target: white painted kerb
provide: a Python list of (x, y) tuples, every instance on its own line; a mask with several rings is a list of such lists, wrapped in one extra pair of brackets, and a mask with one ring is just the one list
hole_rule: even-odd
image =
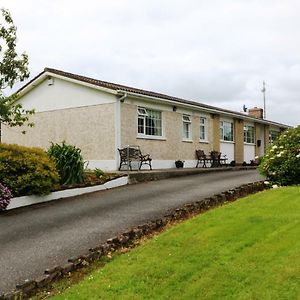
[(16, 197), (12, 199), (6, 210), (17, 208), (50, 201), (75, 196), (81, 195), (98, 191), (110, 189), (128, 184), (128, 176), (124, 177), (121, 177), (110, 181), (101, 185), (94, 186), (82, 188), (77, 188), (54, 192), (48, 195), (42, 196), (36, 196), (36, 195)]

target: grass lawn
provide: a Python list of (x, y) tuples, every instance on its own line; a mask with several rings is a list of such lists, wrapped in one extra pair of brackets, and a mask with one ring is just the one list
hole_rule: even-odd
[(129, 252), (122, 255), (117, 255), (104, 267), (87, 276), (83, 281), (52, 299), (273, 299), (300, 299), (300, 187), (290, 187), (270, 190), (250, 196), (225, 206), (217, 208), (171, 228)]

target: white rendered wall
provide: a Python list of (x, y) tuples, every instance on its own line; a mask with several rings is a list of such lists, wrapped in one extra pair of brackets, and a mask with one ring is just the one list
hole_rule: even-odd
[(244, 160), (246, 163), (250, 163), (250, 161), (255, 159), (255, 145), (249, 144), (244, 144)]
[(48, 80), (44, 81), (30, 91), (21, 98), (21, 103), (25, 109), (35, 109), (36, 112), (40, 112), (79, 107), (113, 103), (116, 101), (115, 95), (110, 94), (102, 91), (87, 87), (83, 85), (70, 82), (57, 78), (53, 78), (53, 84), (48, 86)]
[(222, 153), (222, 157), (224, 154), (228, 158), (227, 163), (229, 163), (234, 160), (234, 143), (232, 142), (220, 142), (220, 152)]

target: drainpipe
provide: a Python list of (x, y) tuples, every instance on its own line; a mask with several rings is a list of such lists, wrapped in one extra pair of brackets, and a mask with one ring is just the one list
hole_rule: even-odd
[(117, 91), (117, 94), (121, 94), (122, 96), (119, 98), (117, 99), (121, 102), (125, 102), (124, 101), (127, 96), (127, 92), (125, 92)]
[(117, 148), (121, 148), (122, 144), (121, 135), (122, 134), (121, 129), (121, 102), (122, 104), (127, 96), (127, 92), (117, 91), (117, 95), (121, 95), (121, 97), (117, 97), (116, 108), (115, 126), (116, 130), (115, 135), (115, 143), (116, 147), (115, 151), (116, 163), (116, 169), (118, 169), (120, 161), (118, 150)]

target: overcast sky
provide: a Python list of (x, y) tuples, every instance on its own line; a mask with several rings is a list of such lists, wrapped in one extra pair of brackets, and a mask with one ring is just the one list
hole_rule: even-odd
[(300, 0), (293, 0), (225, 0), (194, 0), (112, 0), (108, 1), (94, 0), (77, 1), (61, 0), (26, 0), (1, 0), (0, 6), (9, 9), (18, 29), (18, 48), (20, 52), (24, 51), (29, 55), (31, 78), (47, 67), (51, 67), (99, 79), (155, 91), (241, 112), (244, 103), (248, 108), (256, 106), (263, 107), (262, 82), (266, 80), (267, 119), (292, 125), (300, 124)]

